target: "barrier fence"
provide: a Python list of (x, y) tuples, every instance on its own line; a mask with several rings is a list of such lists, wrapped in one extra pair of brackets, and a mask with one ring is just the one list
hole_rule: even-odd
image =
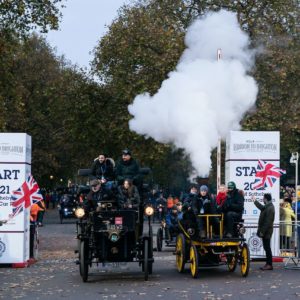
[[(284, 222), (274, 223), (273, 228), (273, 233), (271, 241), (271, 246), (273, 257), (276, 257), (284, 259), (286, 268), (300, 269), (300, 221), (296, 222)], [(265, 258), (265, 253), (263, 249), (262, 239), (257, 236), (258, 223), (245, 223), (244, 225), (246, 229), (245, 237), (250, 249), (250, 254), (251, 258)]]

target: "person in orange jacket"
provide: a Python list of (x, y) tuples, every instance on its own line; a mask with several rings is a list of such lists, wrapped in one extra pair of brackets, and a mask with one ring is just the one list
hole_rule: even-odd
[(30, 222), (36, 222), (37, 220), (38, 214), (40, 210), (41, 212), (42, 208), (36, 203), (35, 203), (31, 205), (30, 214)]
[(168, 212), (172, 210), (172, 208), (174, 205), (174, 200), (172, 196), (173, 195), (169, 195), (169, 197), (167, 199), (167, 210)]

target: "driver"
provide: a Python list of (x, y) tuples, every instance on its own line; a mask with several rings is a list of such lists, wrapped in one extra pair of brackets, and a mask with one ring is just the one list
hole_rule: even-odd
[(114, 201), (113, 193), (109, 190), (102, 186), (101, 181), (97, 179), (94, 179), (90, 182), (91, 190), (87, 196), (87, 200), (85, 201), (84, 206), (85, 210), (89, 212), (94, 211), (97, 209), (99, 203), (110, 200)]
[(178, 232), (179, 231), (178, 226), (178, 209), (176, 205), (174, 205), (171, 209), (169, 213), (167, 214), (166, 219), (166, 224), (170, 234), (170, 239), (172, 239)]

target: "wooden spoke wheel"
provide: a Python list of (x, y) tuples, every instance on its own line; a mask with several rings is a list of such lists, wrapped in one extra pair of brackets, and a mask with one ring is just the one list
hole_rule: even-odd
[(248, 275), (250, 266), (250, 254), (249, 249), (247, 244), (243, 244), (242, 249), (241, 247), (240, 257), (241, 273), (243, 277), (246, 277)]
[(192, 245), (190, 248), (190, 265), (191, 275), (194, 277), (192, 278), (197, 278), (198, 276), (199, 257), (197, 249), (195, 245)]
[(186, 252), (185, 254), (186, 245), (185, 238), (183, 234), (181, 233), (177, 236), (176, 245), (176, 264), (178, 272), (182, 273), (184, 270), (185, 265), (186, 261)]

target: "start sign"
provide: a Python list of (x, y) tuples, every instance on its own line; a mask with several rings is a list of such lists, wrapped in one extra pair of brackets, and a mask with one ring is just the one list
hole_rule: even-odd
[(24, 133), (0, 133), (0, 220), (7, 220), (9, 221), (0, 227), (0, 264), (21, 263), (26, 263), (29, 257), (29, 220), (30, 208), (20, 210), (20, 213), (14, 217), (12, 217), (13, 208), (12, 203), (12, 192), (20, 188), (28, 176), (31, 172), (31, 137)]
[[(237, 188), (244, 192), (245, 201), (243, 217), (246, 225), (250, 223), (253, 227), (257, 226), (260, 212), (254, 204), (254, 200), (263, 201), (263, 197), (266, 192), (272, 194), (272, 200), (275, 207), (275, 223), (279, 223), (279, 204), (280, 176), (285, 173), (280, 167), (280, 136), (278, 132), (231, 131), (226, 141), (226, 163), (225, 170), (226, 182), (235, 181)], [(262, 254), (262, 244), (259, 238), (252, 232), (248, 238), (246, 230), (246, 236), (252, 255), (258, 254)], [(279, 242), (277, 242), (280, 233), (276, 229), (272, 238), (276, 240), (273, 244), (277, 246), (273, 251), (274, 256), (279, 252)]]

